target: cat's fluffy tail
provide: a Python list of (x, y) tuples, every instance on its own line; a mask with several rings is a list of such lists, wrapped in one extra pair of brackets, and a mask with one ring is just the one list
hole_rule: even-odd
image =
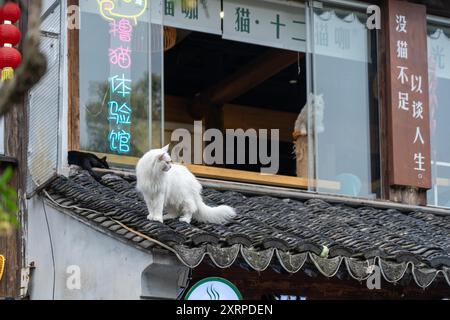
[(216, 207), (210, 207), (203, 203), (203, 201), (199, 201), (198, 206), (198, 214), (196, 218), (197, 221), (206, 223), (210, 223), (223, 224), (229, 221), (235, 217), (236, 213), (234, 209), (228, 206), (223, 205)]

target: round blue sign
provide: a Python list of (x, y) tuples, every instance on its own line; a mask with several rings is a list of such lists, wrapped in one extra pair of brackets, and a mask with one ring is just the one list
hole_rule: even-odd
[(195, 284), (188, 292), (184, 300), (242, 300), (242, 296), (236, 286), (229, 281), (225, 279), (218, 277), (210, 277), (202, 280)]

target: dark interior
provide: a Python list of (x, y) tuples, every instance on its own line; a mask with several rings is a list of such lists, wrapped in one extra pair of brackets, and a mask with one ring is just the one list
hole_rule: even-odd
[[(198, 93), (203, 92), (231, 76), (268, 51), (274, 49), (256, 45), (226, 40), (216, 35), (177, 29), (177, 44), (165, 52), (165, 94), (184, 98), (193, 99)], [(265, 117), (265, 110), (272, 110), (288, 112), (298, 115), (306, 101), (306, 67), (303, 53), (298, 55), (296, 61), (276, 74), (270, 76), (266, 80), (230, 101), (224, 103), (261, 108), (261, 118)], [(280, 169), (279, 174), (295, 176), (295, 163), (292, 142), (280, 141)], [(261, 165), (227, 165), (223, 167), (249, 171), (259, 171)], [(270, 119), (267, 119), (268, 123), (267, 129), (270, 129)], [(289, 134), (293, 132), (294, 124), (293, 122)]]

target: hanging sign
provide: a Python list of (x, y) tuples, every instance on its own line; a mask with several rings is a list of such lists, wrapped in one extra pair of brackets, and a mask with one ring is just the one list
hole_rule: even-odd
[(410, 3), (403, 1), (388, 1), (389, 37), (388, 65), (390, 69), (390, 75), (388, 82), (389, 110), (388, 114), (389, 132), (389, 162), (390, 176), (390, 185), (409, 186), (427, 189), (431, 188), (430, 134), (429, 121), (429, 92), (427, 51), (426, 12), (425, 6)]
[(221, 11), (221, 0), (156, 0), (151, 2), (152, 14), (152, 22), (161, 24), (161, 20), (164, 25), (183, 29), (221, 35), (221, 19), (220, 15)]
[(366, 26), (353, 14), (341, 18), (337, 16), (334, 11), (327, 11), (320, 14), (314, 12), (314, 43), (313, 54), (327, 56), (363, 62), (369, 62), (367, 49), (368, 43), (368, 31)]
[(303, 6), (292, 4), (279, 4), (268, 2), (253, 0), (223, 0), (223, 7), (224, 14), (223, 23), (223, 38), (226, 39), (266, 46), (302, 52), (306, 52), (306, 37), (305, 10)]

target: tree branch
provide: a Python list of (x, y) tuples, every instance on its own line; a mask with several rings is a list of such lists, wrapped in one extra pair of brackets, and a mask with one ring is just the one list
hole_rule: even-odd
[[(13, 79), (0, 83), (0, 118), (7, 113), (17, 104), (21, 102), (31, 88), (45, 75), (47, 68), (47, 64), (46, 57), (40, 52), (40, 18), (42, 7), (42, 0), (33, 0), (29, 2), (28, 13), (28, 29), (26, 33), (23, 48), (23, 58), (21, 66), (17, 69)], [(0, 6), (5, 1), (0, 0)]]

